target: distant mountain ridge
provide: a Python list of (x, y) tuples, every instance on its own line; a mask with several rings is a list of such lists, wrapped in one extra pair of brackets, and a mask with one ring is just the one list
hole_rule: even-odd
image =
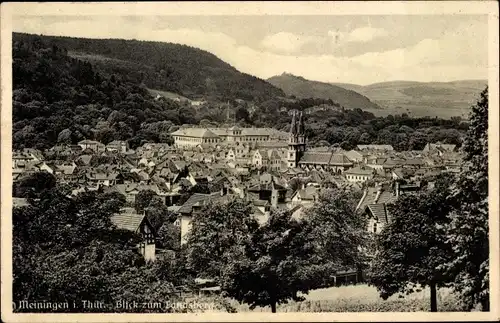
[(332, 84), (309, 80), (302, 77), (286, 73), (270, 78), (266, 80), (273, 85), (283, 90), (289, 96), (295, 96), (299, 98), (315, 98), (330, 99), (349, 109), (354, 109), (359, 108), (365, 110), (381, 109), (378, 105), (365, 96), (352, 89), (348, 89)]
[(447, 82), (427, 82), (405, 81), (393, 81), (377, 83), (363, 86), (355, 84), (343, 83), (331, 83), (334, 85), (347, 89), (354, 90), (364, 95), (387, 111), (391, 113), (411, 112), (412, 114), (421, 116), (425, 115), (445, 117), (456, 116), (467, 116), (470, 107), (476, 100), (481, 92), (487, 85), (487, 80), (458, 80)]
[(39, 37), (53, 45), (67, 50), (70, 56), (89, 62), (103, 73), (120, 75), (130, 82), (139, 84), (143, 83), (146, 87), (176, 93), (191, 98), (202, 97), (212, 97), (223, 100), (230, 99), (240, 99), (256, 101), (261, 101), (285, 95), (283, 91), (261, 79), (241, 72), (216, 56), (206, 51), (185, 45), (163, 42), (144, 41), (115, 39), (94, 39), (52, 36), (42, 36), (20, 33), (13, 33), (13, 42), (24, 40), (30, 43)]

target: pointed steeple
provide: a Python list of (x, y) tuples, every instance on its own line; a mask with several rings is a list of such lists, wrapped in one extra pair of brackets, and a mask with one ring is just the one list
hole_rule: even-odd
[(305, 130), (304, 127), (303, 113), (304, 112), (300, 111), (298, 123), (297, 128), (297, 133), (298, 135), (302, 135), (303, 134)]
[(296, 135), (297, 133), (297, 124), (296, 115), (296, 111), (294, 110), (293, 112), (291, 124), (290, 132), (292, 135)]

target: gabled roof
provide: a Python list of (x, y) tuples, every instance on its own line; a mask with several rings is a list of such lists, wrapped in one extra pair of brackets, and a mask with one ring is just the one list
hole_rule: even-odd
[(424, 165), (425, 163), (422, 159), (416, 158), (411, 158), (413, 159), (409, 159), (405, 160), (404, 164), (409, 165)]
[(373, 169), (369, 168), (359, 167), (359, 166), (348, 170), (344, 172), (344, 174), (348, 174), (363, 175), (373, 175)]
[(91, 159), (94, 157), (91, 155), (82, 155), (76, 160), (83, 162), (85, 165), (89, 165), (91, 161)]
[(299, 161), (299, 164), (305, 164), (328, 165), (336, 165), (343, 166), (352, 165), (353, 163), (343, 154), (332, 152), (310, 152), (306, 151)]
[(127, 143), (124, 141), (115, 140), (107, 144), (107, 146), (120, 145), (124, 145)]
[(248, 191), (256, 192), (263, 191), (272, 191), (273, 189), (276, 190), (286, 190), (286, 188), (274, 182), (274, 179), (273, 181), (264, 183), (260, 183), (249, 188), (248, 187)]
[(92, 144), (103, 145), (103, 144), (97, 141), (91, 140), (89, 140), (85, 139), (87, 140), (83, 140), (77, 143), (80, 144), (87, 144), (85, 145)]
[(392, 151), (394, 150), (392, 146), (393, 145), (357, 145), (357, 149), (362, 150), (383, 150)]
[(415, 174), (415, 171), (410, 170), (412, 169), (402, 168), (397, 168), (392, 171), (396, 176), (403, 179), (406, 178)]
[(220, 192), (213, 192), (215, 193), (208, 194), (196, 193), (192, 195), (189, 198), (179, 209), (178, 212), (188, 214), (192, 212), (193, 206), (201, 206), (207, 204), (211, 201), (220, 200), (224, 198), (227, 198), (227, 195), (221, 196)]
[(394, 202), (397, 198), (389, 188), (381, 188), (380, 190), (376, 187), (368, 187), (365, 191), (356, 209), (359, 210), (365, 210), (366, 206), (372, 204), (386, 204)]
[(126, 230), (134, 232), (138, 232), (141, 224), (145, 218), (145, 214), (137, 214), (133, 208), (123, 208), (120, 214), (113, 215), (110, 219), (113, 224), (119, 229)]
[(300, 189), (295, 192), (292, 197), (292, 198), (297, 195), (299, 195), (301, 200), (313, 200), (317, 197), (318, 193), (318, 189), (316, 187), (312, 186), (306, 186), (304, 189)]
[(185, 129), (180, 129), (172, 133), (171, 135), (176, 136), (184, 136), (202, 138), (218, 138), (219, 136), (210, 130), (205, 128), (183, 128)]
[(77, 165), (59, 165), (55, 167), (58, 168), (56, 169), (60, 171), (65, 175), (72, 175), (77, 167), (75, 166)]

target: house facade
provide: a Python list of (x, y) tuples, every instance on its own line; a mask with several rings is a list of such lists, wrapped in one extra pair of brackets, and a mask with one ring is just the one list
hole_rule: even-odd
[(97, 141), (91, 140), (83, 140), (79, 142), (78, 143), (78, 144), (82, 149), (83, 150), (89, 149), (97, 153), (105, 152), (106, 148), (107, 147), (103, 144)]
[(123, 208), (119, 214), (114, 215), (110, 218), (112, 223), (116, 226), (117, 229), (130, 231), (140, 235), (142, 237), (142, 241), (137, 246), (140, 253), (146, 261), (156, 261), (156, 245), (155, 247), (156, 232), (154, 228), (148, 220), (145, 214), (137, 214), (133, 208)]
[(356, 167), (346, 171), (344, 174), (347, 181), (354, 183), (358, 183), (356, 182), (362, 183), (374, 178), (374, 169), (367, 167)]
[(177, 130), (171, 134), (174, 140), (175, 146), (179, 148), (192, 148), (200, 145), (213, 146), (222, 143), (254, 143), (271, 141), (272, 133), (268, 128), (240, 128), (236, 126), (228, 128), (185, 128)]

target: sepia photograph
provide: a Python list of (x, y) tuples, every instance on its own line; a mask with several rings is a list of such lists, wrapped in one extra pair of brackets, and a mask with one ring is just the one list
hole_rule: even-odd
[[(339, 313), (344, 320), (375, 320), (375, 313), (383, 320), (398, 320), (382, 314), (426, 313), (427, 321), (442, 313), (454, 319), (499, 320), (498, 119), (498, 7), (496, 2), (370, 2), (326, 2), (128, 3), (2, 3), (2, 186), (2, 321), (42, 321), (48, 313), (51, 321), (80, 320), (87, 313), (89, 321), (149, 321), (149, 314), (175, 315), (175, 321), (234, 320), (276, 319), (293, 320), (333, 320)], [(138, 314), (134, 316), (105, 316), (101, 314)]]

